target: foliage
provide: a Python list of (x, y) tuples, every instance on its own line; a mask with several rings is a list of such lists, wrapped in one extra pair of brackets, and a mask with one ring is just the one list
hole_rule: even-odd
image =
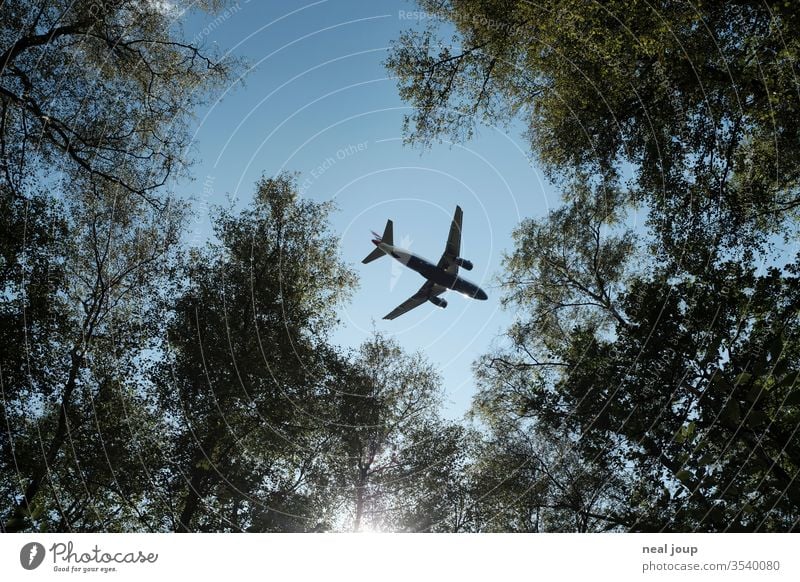
[[(452, 43), (445, 43), (436, 26), (402, 35), (386, 64), (399, 78), (400, 94), (415, 107), (405, 124), (409, 140), (426, 144), (445, 136), (467, 139), (479, 124), (523, 120), (532, 148), (549, 177), (561, 186), (566, 204), (542, 219), (526, 219), (514, 233), (515, 248), (505, 259), (505, 304), (517, 313), (503, 346), (486, 355), (476, 366), (481, 387), (472, 411), (488, 430), (475, 464), (492, 494), (483, 498), (499, 529), (602, 529), (702, 531), (786, 531), (795, 529), (798, 520), (796, 403), (797, 263), (770, 251), (777, 239), (791, 237), (796, 227), (800, 106), (797, 90), (798, 13), (793, 4), (781, 2), (694, 3), (691, 7), (670, 2), (527, 2), (515, 0), (421, 0), (419, 5), (456, 29)], [(633, 211), (646, 214), (647, 226), (633, 233), (622, 226)]]
[[(592, 303), (589, 315), (580, 310), (597, 295), (590, 288), (578, 291), (584, 301), (553, 301), (548, 292), (550, 262), (542, 261), (565, 243), (551, 237), (543, 247), (520, 246), (509, 260), (510, 303), (526, 311), (508, 333), (509, 347), (486, 356), (477, 368), (483, 387), (476, 400), (476, 414), (491, 424), (493, 435), (513, 429), (543, 445), (555, 436), (574, 458), (571, 470), (584, 466), (597, 467), (588, 474), (611, 475), (629, 484), (624, 502), (616, 490), (611, 523), (629, 530), (726, 531), (792, 530), (796, 525), (800, 500), (795, 478), (798, 472), (797, 403), (798, 342), (798, 263), (758, 272), (754, 266), (731, 261), (708, 267), (702, 277), (672, 276), (657, 267), (631, 269), (607, 306)], [(527, 224), (525, 232), (560, 232), (562, 211), (556, 211), (543, 222)], [(564, 270), (574, 279), (588, 272), (585, 262), (577, 261)], [(580, 236), (567, 243), (577, 255), (585, 257)], [(558, 333), (552, 333), (542, 313), (558, 323)], [(606, 279), (595, 277), (598, 288), (610, 288)], [(506, 456), (519, 447), (508, 443)], [(624, 262), (607, 273), (620, 273)]]
[[(357, 283), (328, 224), (331, 205), (302, 199), (290, 174), (261, 179), (245, 208), (218, 210), (214, 241), (191, 251), (180, 244), (188, 209), (169, 193), (168, 180), (188, 168), (186, 126), (191, 109), (228, 78), (236, 65), (183, 40), (167, 3), (124, 0), (79, 3), (27, 0), (0, 3), (0, 389), (0, 494), (2, 531), (411, 531), (416, 532), (795, 531), (800, 518), (800, 321), (800, 258), (771, 254), (771, 246), (796, 228), (800, 103), (797, 98), (798, 13), (785, 2), (674, 3), (489, 0), (421, 0), (419, 4), (454, 26), (454, 43), (440, 45), (435, 26), (402, 35), (387, 62), (416, 111), (406, 120), (409, 139), (427, 143), (450, 134), (466, 140), (479, 124), (524, 120), (534, 152), (563, 193), (564, 206), (519, 224), (502, 272), (503, 304), (517, 314), (502, 343), (474, 364), (478, 387), (468, 424), (441, 417), (441, 378), (432, 362), (378, 332), (350, 353), (332, 344), (337, 310)], [(625, 227), (632, 212), (645, 214), (646, 226), (635, 230)], [(208, 1), (199, 8), (216, 11), (225, 3)]]
[(292, 528), (314, 528), (312, 508), (292, 509), (309, 487), (308, 480), (316, 478), (318, 457), (328, 439), (318, 418), (324, 411), (322, 400), (329, 380), (328, 360), (334, 356), (324, 339), (335, 322), (334, 307), (346, 297), (354, 282), (353, 273), (336, 257), (337, 240), (328, 232), (327, 217), (330, 206), (297, 198), (294, 182), (288, 175), (259, 181), (253, 204), (237, 215), (222, 211), (216, 220), (217, 242), (191, 254), (187, 265), (185, 287), (176, 298), (167, 331), (166, 357), (154, 366), (153, 379), (161, 408), (166, 414), (164, 429), (171, 434), (174, 461), (169, 469), (171, 496), (178, 498), (172, 527), (179, 530), (271, 530), (269, 511), (294, 518)]
[(421, 354), (405, 354), (395, 341), (380, 334), (376, 334), (363, 344), (351, 363), (346, 382), (340, 385), (335, 396), (337, 411), (336, 424), (332, 429), (341, 443), (335, 453), (339, 458), (335, 465), (342, 475), (342, 503), (340, 511), (348, 529), (355, 531), (390, 531), (395, 530), (428, 531), (441, 527), (449, 511), (443, 507), (450, 484), (463, 458), (462, 445), (465, 437), (461, 428), (444, 422), (438, 416), (440, 378)]
[(456, 27), (454, 43), (441, 42), (434, 29), (403, 34), (386, 64), (399, 78), (401, 96), (416, 107), (406, 121), (409, 139), (426, 143), (443, 136), (468, 137), (479, 121), (494, 123), (520, 117), (527, 125), (531, 146), (551, 178), (570, 181), (578, 173), (613, 182), (632, 174), (625, 199), (648, 203), (651, 223), (662, 239), (658, 252), (678, 259), (686, 242), (707, 237), (726, 246), (762, 244), (766, 233), (774, 233), (797, 208), (800, 106), (797, 96), (798, 12), (790, 2), (695, 3), (690, 10), (680, 3), (619, 1), (588, 4), (582, 1), (462, 0), (421, 0), (419, 6)]
[(7, 187), (17, 196), (24, 196), (33, 181), (45, 179), (48, 183), (79, 180), (102, 183), (105, 188), (117, 187), (141, 197), (155, 205), (163, 204), (156, 190), (185, 165), (188, 137), (185, 124), (193, 106), (205, 97), (209, 89), (226, 81), (235, 63), (222, 61), (179, 37), (174, 21), (161, 3), (132, 0), (95, 0), (91, 2), (72, 2), (65, 0), (25, 0), (0, 4), (0, 107), (0, 155), (3, 161), (0, 171)]
[[(142, 392), (140, 367), (143, 355), (156, 348), (162, 328), (163, 289), (173, 285), (176, 249), (186, 212), (162, 185), (187, 163), (185, 125), (191, 107), (227, 78), (230, 63), (217, 62), (183, 40), (157, 3), (126, 1), (79, 3), (46, 0), (0, 3), (0, 189), (2, 210), (2, 373), (4, 433), (0, 441), (0, 489), (5, 508), (1, 529), (74, 530), (156, 528), (158, 523), (143, 513), (147, 481), (132, 468), (151, 461), (136, 445), (152, 441), (156, 419), (151, 403)], [(98, 436), (105, 435), (106, 449), (97, 445)]]

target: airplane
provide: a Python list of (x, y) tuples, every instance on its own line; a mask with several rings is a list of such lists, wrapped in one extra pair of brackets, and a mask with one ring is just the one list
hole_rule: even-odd
[(372, 241), (376, 248), (361, 262), (366, 264), (384, 256), (389, 256), (423, 276), (427, 280), (415, 294), (388, 314), (383, 319), (391, 320), (429, 301), (440, 308), (447, 307), (447, 301), (438, 296), (448, 290), (454, 290), (466, 296), (485, 301), (489, 297), (482, 289), (473, 283), (458, 276), (459, 266), (470, 271), (473, 267), (473, 263), (460, 257), (461, 236), (463, 212), (457, 205), (452, 222), (445, 250), (439, 261), (435, 264), (404, 249), (393, 245), (393, 220), (387, 220), (383, 235), (379, 235), (373, 231), (375, 237)]

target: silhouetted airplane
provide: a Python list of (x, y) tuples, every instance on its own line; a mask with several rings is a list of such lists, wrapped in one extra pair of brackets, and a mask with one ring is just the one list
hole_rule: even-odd
[(383, 318), (391, 320), (429, 301), (438, 307), (445, 308), (448, 302), (438, 296), (448, 290), (454, 290), (466, 296), (481, 300), (487, 300), (487, 294), (476, 285), (458, 276), (458, 268), (462, 267), (467, 270), (474, 268), (471, 262), (460, 257), (461, 230), (463, 213), (461, 208), (457, 205), (451, 226), (445, 250), (438, 263), (434, 264), (404, 249), (394, 246), (393, 241), (393, 222), (388, 220), (382, 237), (373, 231), (376, 238), (371, 241), (377, 246), (362, 262), (366, 264), (385, 255), (392, 257), (424, 277), (427, 281), (414, 295)]

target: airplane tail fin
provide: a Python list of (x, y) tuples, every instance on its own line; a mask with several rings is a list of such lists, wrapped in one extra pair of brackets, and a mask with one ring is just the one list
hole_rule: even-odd
[[(373, 234), (377, 237), (372, 241), (376, 244), (383, 242), (393, 246), (393, 224), (391, 220), (388, 220), (382, 236), (378, 236), (374, 231)], [(379, 248), (375, 248), (369, 255), (362, 260), (362, 263), (366, 264), (375, 260), (385, 255), (385, 253)]]
[(383, 235), (380, 237), (380, 241), (390, 245), (394, 245), (393, 240), (393, 224), (392, 220), (387, 220), (387, 223), (385, 227)]

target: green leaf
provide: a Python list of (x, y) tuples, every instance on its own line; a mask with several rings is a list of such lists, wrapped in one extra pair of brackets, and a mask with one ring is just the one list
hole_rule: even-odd
[(711, 465), (716, 461), (717, 457), (715, 454), (710, 453), (706, 453), (698, 460), (698, 464), (702, 466)]
[(732, 398), (726, 405), (721, 414), (721, 419), (726, 425), (736, 427), (740, 424), (741, 415), (739, 403)]
[(800, 406), (800, 390), (795, 390), (789, 394), (786, 398), (783, 403), (784, 406)]
[(778, 383), (778, 386), (785, 387), (792, 387), (796, 385), (798, 381), (798, 372), (795, 371), (791, 371), (784, 376)]
[(781, 335), (777, 335), (767, 344), (767, 349), (773, 361), (777, 360), (782, 354), (784, 345), (783, 338)]
[(787, 372), (790, 362), (787, 358), (783, 358), (778, 360), (773, 367), (772, 372), (772, 376), (777, 378), (781, 376)]
[(764, 412), (755, 410), (749, 413), (746, 419), (746, 423), (749, 427), (754, 429), (762, 426), (765, 424), (769, 423), (770, 419)]
[(675, 442), (681, 444), (686, 442), (691, 441), (695, 433), (695, 422), (690, 422), (690, 423), (681, 427), (676, 434), (674, 438)]
[(28, 522), (24, 518), (18, 517), (11, 517), (6, 524), (6, 531), (10, 533), (18, 532), (23, 530), (28, 527)]
[(724, 512), (718, 507), (714, 507), (709, 511), (708, 516), (712, 523), (717, 524), (722, 524), (725, 520)]
[(749, 402), (755, 402), (761, 395), (765, 388), (758, 383), (756, 383), (747, 393), (744, 398)]

